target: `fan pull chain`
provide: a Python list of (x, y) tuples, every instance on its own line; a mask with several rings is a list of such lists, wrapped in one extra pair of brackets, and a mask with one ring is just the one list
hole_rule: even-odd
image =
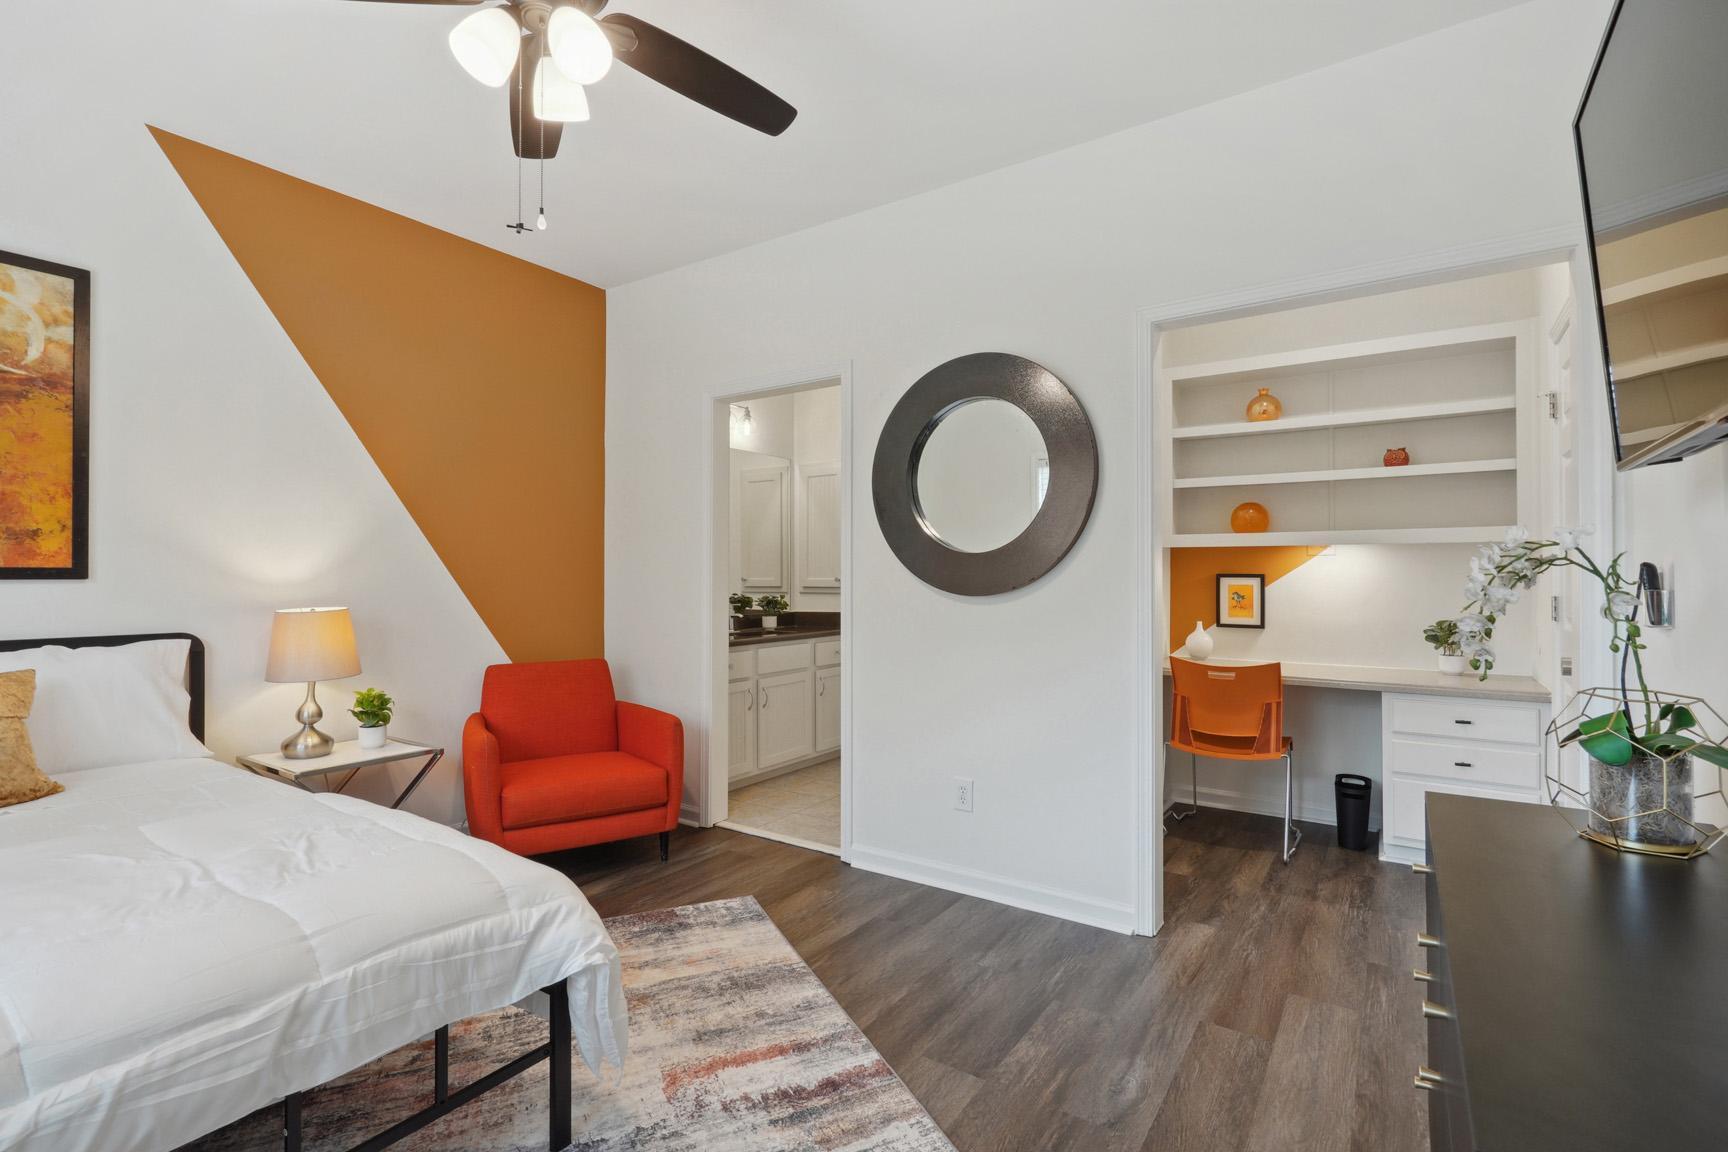
[[(506, 225), (507, 229), (516, 231), (520, 235), (529, 230), (522, 218), (523, 186), (523, 160), (519, 146), (516, 150), (518, 158), (517, 170), (517, 222)], [(516, 72), (517, 94), (516, 123), (516, 137), (519, 143), (523, 138), (523, 103), (526, 95), (522, 75), (522, 58), (519, 52)]]
[[(545, 211), (545, 169), (546, 165), (545, 128), (545, 119), (537, 115), (540, 127), (541, 147), (539, 161), (539, 205), (537, 221), (537, 228), (542, 231), (547, 229), (548, 223)], [(542, 42), (542, 56), (536, 71), (536, 77), (542, 108), (546, 107), (544, 94), (547, 43), (543, 37)]]

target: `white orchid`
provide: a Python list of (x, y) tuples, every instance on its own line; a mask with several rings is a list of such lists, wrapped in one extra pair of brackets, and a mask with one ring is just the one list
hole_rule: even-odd
[(1461, 635), (1467, 638), (1479, 637), (1485, 634), (1490, 627), (1490, 623), (1485, 616), (1475, 613), (1468, 613), (1458, 616), (1454, 621)]
[(1518, 549), (1531, 538), (1529, 531), (1521, 526), (1513, 526), (1508, 528), (1504, 536), (1503, 545), (1505, 549)]
[(1555, 544), (1562, 550), (1568, 552), (1577, 550), (1581, 545), (1582, 541), (1593, 534), (1593, 529), (1589, 527), (1563, 527), (1554, 529)]
[(1638, 600), (1634, 594), (1622, 591), (1615, 591), (1608, 594), (1605, 612), (1609, 619), (1630, 620), (1638, 606)]

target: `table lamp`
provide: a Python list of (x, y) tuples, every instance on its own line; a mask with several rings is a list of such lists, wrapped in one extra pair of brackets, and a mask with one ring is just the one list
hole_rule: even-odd
[(343, 607), (276, 610), (274, 616), (265, 677), (271, 683), (307, 683), (306, 698), (295, 715), (302, 725), (299, 731), (280, 743), (283, 756), (293, 760), (311, 759), (331, 754), (335, 741), (314, 726), (324, 717), (315, 695), (316, 681), (357, 676), (361, 670), (349, 609)]

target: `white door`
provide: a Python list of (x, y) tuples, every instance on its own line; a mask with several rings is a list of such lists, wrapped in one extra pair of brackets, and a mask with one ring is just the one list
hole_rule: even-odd
[(739, 504), (740, 583), (743, 589), (783, 593), (789, 590), (787, 540), (790, 516), (787, 468), (782, 467), (745, 468), (740, 475)]
[(816, 690), (815, 713), (815, 744), (817, 753), (839, 750), (841, 740), (841, 668), (834, 667), (818, 669), (815, 676)]
[(757, 770), (765, 770), (809, 757), (815, 750), (813, 725), (814, 713), (812, 669), (807, 668), (759, 677), (756, 682), (757, 754)]
[(839, 588), (841, 549), (840, 466), (837, 462), (800, 465), (802, 491), (797, 537), (800, 560), (800, 588), (806, 591), (831, 591)]
[(755, 680), (741, 680), (729, 684), (728, 707), (729, 741), (729, 776), (733, 779), (756, 771), (755, 756), (757, 730), (756, 719), (757, 694)]

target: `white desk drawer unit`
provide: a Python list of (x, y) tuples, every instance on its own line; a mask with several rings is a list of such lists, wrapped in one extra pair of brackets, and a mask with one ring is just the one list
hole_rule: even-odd
[(1549, 708), (1543, 703), (1387, 693), (1384, 697), (1382, 743), (1384, 788), (1382, 858), (1420, 863), (1426, 850), (1426, 797), (1431, 791), (1530, 802), (1542, 801), (1542, 747)]

